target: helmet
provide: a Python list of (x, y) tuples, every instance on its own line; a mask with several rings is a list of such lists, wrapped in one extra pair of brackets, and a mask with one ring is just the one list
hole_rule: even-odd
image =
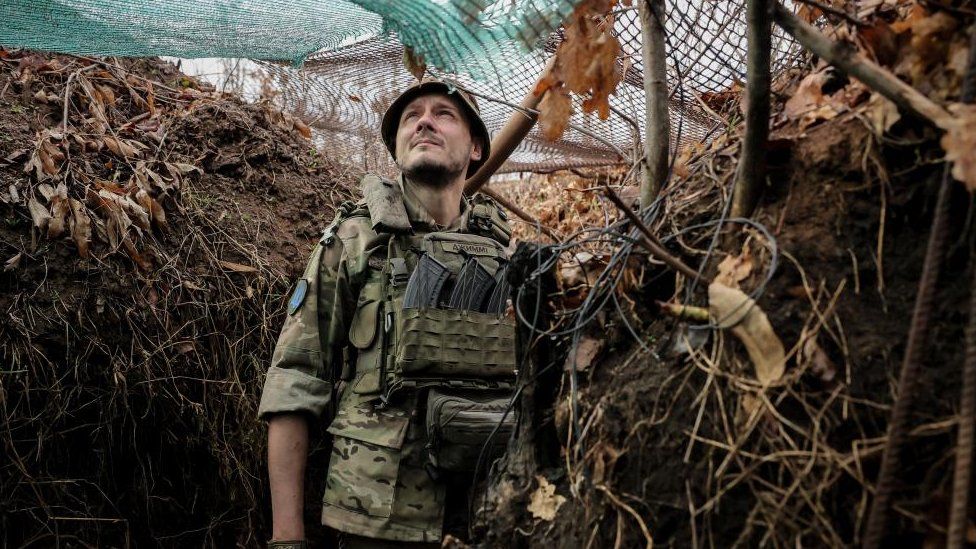
[(381, 132), (384, 143), (392, 156), (396, 160), (396, 136), (402, 111), (409, 102), (418, 97), (432, 93), (441, 93), (457, 97), (466, 114), (472, 135), (480, 139), (482, 143), (482, 154), (480, 159), (469, 164), (467, 176), (473, 175), (487, 159), (490, 153), (490, 136), (486, 126), (480, 116), (480, 111), (474, 98), (466, 92), (446, 82), (440, 80), (428, 79), (415, 84), (408, 88), (396, 98), (384, 114), (381, 126)]

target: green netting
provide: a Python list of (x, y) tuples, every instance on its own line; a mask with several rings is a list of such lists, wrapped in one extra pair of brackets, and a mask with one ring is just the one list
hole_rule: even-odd
[[(403, 63), (404, 45), (424, 55), (432, 72), (479, 96), (484, 120), (493, 134), (501, 128), (528, 89), (532, 89), (547, 60), (563, 38), (559, 25), (581, 0), (245, 0), (194, 1), (186, 0), (0, 0), (0, 45), (90, 55), (248, 58), (262, 61), (257, 66), (274, 79), (274, 100), (281, 108), (304, 119), (315, 131), (317, 144), (369, 170), (391, 174), (396, 170), (378, 133), (380, 117), (395, 96), (415, 80)], [(677, 0), (665, 2), (672, 148), (707, 140), (731, 121), (715, 113), (737, 100), (746, 72), (746, 0)], [(611, 114), (606, 120), (581, 113), (579, 96), (573, 99), (576, 109), (561, 140), (549, 142), (534, 128), (499, 171), (541, 171), (635, 161), (642, 153), (641, 140), (645, 130), (641, 28), (636, 5), (618, 4), (612, 12), (613, 31), (623, 47), (617, 63), (624, 79), (610, 98)], [(801, 50), (780, 29), (773, 27), (773, 73), (797, 63)], [(795, 9), (794, 0), (782, 0), (787, 9)]]
[(0, 3), (0, 45), (87, 55), (202, 57), (246, 57), (254, 59), (288, 61), (299, 65), (314, 51), (333, 50), (346, 44), (395, 32), (401, 42), (423, 56), (429, 64), (452, 73), (466, 73), (477, 79), (496, 78), (512, 69), (505, 63), (506, 53), (530, 50), (559, 25), (580, 0), (318, 0), (276, 1), (222, 0), (206, 2), (187, 0), (5, 0)]

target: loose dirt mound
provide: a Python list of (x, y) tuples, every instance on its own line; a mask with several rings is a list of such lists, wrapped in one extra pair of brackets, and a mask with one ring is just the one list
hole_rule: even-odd
[(0, 50), (0, 257), (6, 264), (0, 276), (0, 306), (6, 319), (0, 325), (0, 409), (3, 415), (0, 439), (6, 459), (0, 467), (0, 538), (3, 546), (53, 546), (56, 542), (95, 546), (257, 545), (268, 537), (263, 462), (263, 429), (255, 420), (257, 399), (290, 284), (339, 201), (348, 198), (357, 174), (316, 151), (306, 126), (266, 104), (246, 104), (233, 97), (216, 93), (160, 61), (99, 61)]

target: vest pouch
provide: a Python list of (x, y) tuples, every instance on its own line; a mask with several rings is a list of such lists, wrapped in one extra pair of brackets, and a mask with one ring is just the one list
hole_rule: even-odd
[(350, 324), (349, 335), (350, 344), (357, 350), (355, 372), (357, 376), (352, 390), (358, 394), (370, 394), (380, 392), (381, 366), (383, 358), (383, 346), (379, 344), (382, 337), (380, 333), (382, 325), (381, 316), (381, 302), (376, 300), (366, 300), (358, 305)]
[(372, 300), (358, 305), (350, 324), (349, 339), (350, 343), (359, 350), (368, 349), (375, 339), (378, 331), (380, 302)]
[(429, 309), (401, 309), (401, 324), (394, 364), (393, 373), (401, 378), (422, 377), (464, 378), (468, 377), (485, 379), (514, 377), (516, 368), (515, 345), (515, 320), (507, 317), (465, 310)]
[(441, 470), (459, 472), (473, 471), (484, 449), (484, 463), (489, 463), (503, 452), (515, 424), (514, 412), (509, 409), (511, 393), (459, 391), (447, 391), (440, 389), (431, 389), (428, 396), (426, 422), (428, 441), (427, 447), (431, 464)]

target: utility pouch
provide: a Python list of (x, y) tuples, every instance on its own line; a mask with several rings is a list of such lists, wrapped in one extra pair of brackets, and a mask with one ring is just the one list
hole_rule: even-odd
[(502, 454), (515, 424), (514, 412), (509, 409), (511, 393), (463, 391), (452, 391), (440, 389), (431, 389), (428, 394), (426, 424), (428, 439), (427, 447), (431, 465), (440, 470), (459, 472), (472, 472), (484, 450), (483, 462), (488, 463)]
[(403, 309), (402, 314), (402, 324), (394, 366), (394, 374), (405, 378), (414, 377), (443, 377), (448, 378), (471, 377), (484, 379), (497, 378), (512, 378), (515, 374), (515, 323), (512, 318), (465, 310), (429, 309)]

